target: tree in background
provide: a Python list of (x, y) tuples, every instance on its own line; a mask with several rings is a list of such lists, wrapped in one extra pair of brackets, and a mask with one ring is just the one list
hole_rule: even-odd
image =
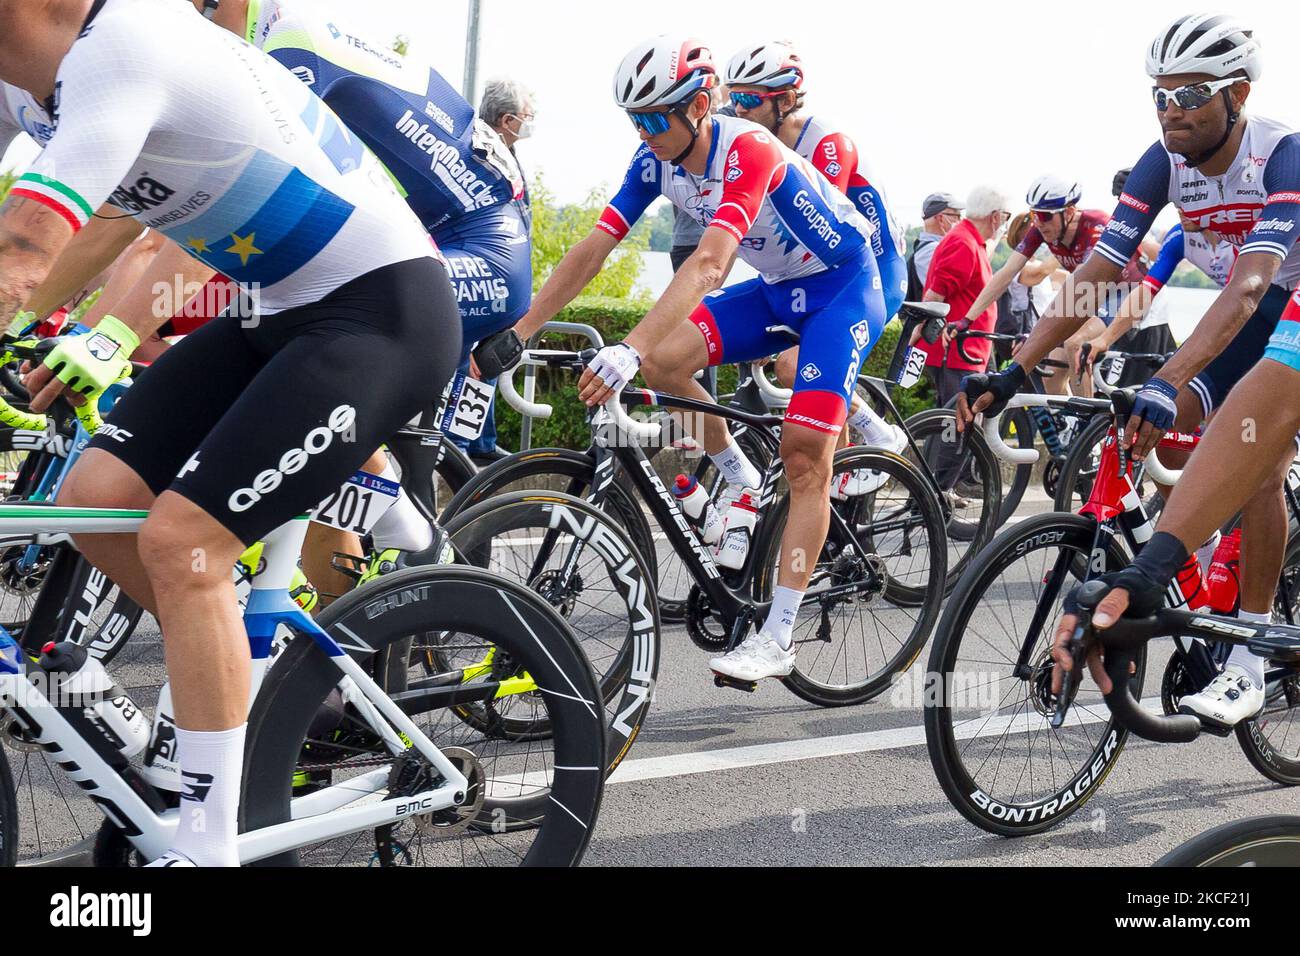
[[(543, 175), (539, 174), (530, 182), (532, 225), (532, 258), (534, 291), (538, 290), (567, 251), (588, 234), (604, 209), (608, 192), (601, 188), (593, 189), (580, 204), (557, 205), (554, 195), (546, 188)], [(649, 231), (637, 230), (628, 236), (606, 263), (601, 272), (585, 290), (584, 295), (613, 297), (625, 299), (642, 299), (632, 291), (643, 266), (642, 254), (649, 246)]]

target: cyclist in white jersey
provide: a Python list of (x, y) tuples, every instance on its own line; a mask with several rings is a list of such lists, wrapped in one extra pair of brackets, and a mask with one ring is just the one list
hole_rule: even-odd
[[(615, 74), (615, 99), (629, 116), (644, 143), (633, 157), (622, 184), (590, 234), (565, 255), (516, 329), (525, 340), (584, 288), (649, 205), (662, 194), (706, 227), (697, 251), (683, 264), (660, 299), (623, 342), (603, 348), (580, 380), (580, 397), (592, 406), (621, 390), (641, 369), (651, 387), (709, 402), (709, 395), (692, 377), (705, 366), (757, 359), (783, 350), (790, 340), (772, 328), (785, 325), (799, 331), (801, 370), (783, 430), (781, 452), (790, 486), (790, 515), (781, 546), (784, 554), (820, 554), (827, 532), (832, 457), (860, 365), (884, 326), (884, 306), (871, 245), (872, 227), (841, 192), (763, 128), (735, 117), (712, 116), (709, 91), (718, 80), (710, 51), (696, 39), (659, 36), (632, 49)], [(743, 681), (785, 675), (793, 668), (792, 629), (814, 562), (783, 562), (768, 619), (734, 651), (709, 663), (714, 670)], [(761, 475), (738, 448), (721, 419), (705, 416), (702, 443), (728, 483), (756, 487)], [(759, 272), (758, 279), (719, 289), (736, 254)]]
[[(1262, 69), (1260, 44), (1248, 27), (1229, 16), (1197, 15), (1178, 18), (1154, 39), (1146, 59), (1163, 140), (1152, 145), (1130, 173), (1115, 211), (1091, 255), (1031, 334), (1009, 372), (969, 379), (972, 407), (959, 395), (959, 423), (1008, 397), (1049, 348), (1077, 329), (1094, 284), (1115, 278), (1166, 203), (1232, 242), (1239, 252), (1228, 283), (1175, 357), (1140, 389), (1125, 437), (1137, 459), (1145, 457), (1168, 428), (1189, 432), (1274, 347), (1269, 343), (1300, 272), (1300, 252), (1295, 245), (1300, 223), (1300, 136), (1277, 122), (1243, 114), (1245, 102)], [(1192, 459), (1214, 483), (1229, 469), (1239, 471), (1243, 459), (1252, 463), (1250, 480), (1233, 478), (1232, 493), (1215, 495), (1212, 501), (1243, 501), (1238, 491), (1250, 493), (1242, 509), (1241, 618), (1267, 621), (1284, 554), (1287, 519), (1282, 489), (1294, 449), (1287, 438), (1267, 463), (1263, 421), (1249, 443), (1227, 450), (1222, 442), (1243, 441), (1243, 418), (1218, 416)], [(1255, 714), (1263, 704), (1263, 660), (1238, 648), (1212, 684), (1179, 705), (1204, 720), (1228, 727)], [(1187, 507), (1208, 512), (1204, 481), (1179, 484), (1172, 492), (1160, 526), (1187, 517)], [(1161, 529), (1143, 549), (1138, 566), (1160, 570), (1186, 548), (1175, 535)], [(1213, 529), (1189, 547), (1198, 548)]]
[[(54, 131), (44, 151), (0, 208), (0, 316), (12, 316), (53, 266), (60, 252), (104, 202), (183, 245), (198, 259), (238, 281), (256, 306), (251, 319), (224, 316), (166, 352), (121, 400), (67, 480), (62, 504), (149, 509), (139, 539), (106, 536), (78, 542), (88, 558), (159, 619), (165, 640), (185, 792), (175, 842), (160, 864), (233, 865), (249, 676), (247, 642), (235, 601), (229, 568), (250, 543), (324, 499), (409, 417), (439, 394), (459, 353), (459, 318), (447, 277), (427, 236), (378, 164), (306, 87), (245, 42), (214, 27), (174, 0), (47, 0), (36, 17), (18, 0), (0, 0), (0, 79), (29, 91), (46, 106)], [(139, 334), (111, 315), (92, 334), (63, 340), (48, 362), (77, 391), (92, 397), (123, 373)], [(337, 369), (351, 363), (385, 368), (383, 379), (355, 383)]]

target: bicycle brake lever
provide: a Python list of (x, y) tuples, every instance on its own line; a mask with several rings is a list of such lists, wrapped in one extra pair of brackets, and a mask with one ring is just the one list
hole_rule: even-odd
[(1071, 670), (1063, 673), (1062, 690), (1057, 697), (1055, 709), (1050, 722), (1051, 727), (1058, 730), (1064, 723), (1066, 714), (1076, 694), (1081, 681), (1083, 667), (1085, 666), (1088, 647), (1087, 635), (1091, 628), (1091, 613), (1085, 612), (1080, 614), (1080, 619), (1071, 636), (1069, 647), (1072, 663)]

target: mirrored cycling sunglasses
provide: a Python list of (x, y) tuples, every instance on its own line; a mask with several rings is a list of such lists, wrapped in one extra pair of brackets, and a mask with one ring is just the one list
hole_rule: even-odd
[(1061, 210), (1033, 210), (1033, 215), (1036, 220), (1043, 223), (1049, 222), (1056, 216), (1064, 212), (1062, 208)]
[(759, 108), (764, 100), (782, 95), (786, 91), (782, 90), (762, 94), (747, 92), (731, 92), (729, 95), (731, 103), (736, 107), (748, 110)]
[(668, 131), (670, 127), (670, 113), (664, 112), (636, 112), (628, 111), (628, 115), (637, 130), (643, 130), (648, 134), (652, 136), (660, 135)]
[(1170, 90), (1153, 87), (1153, 97), (1156, 108), (1161, 112), (1166, 111), (1171, 100), (1182, 110), (1196, 110), (1208, 104), (1218, 92), (1241, 81), (1238, 76), (1215, 81), (1190, 84)]

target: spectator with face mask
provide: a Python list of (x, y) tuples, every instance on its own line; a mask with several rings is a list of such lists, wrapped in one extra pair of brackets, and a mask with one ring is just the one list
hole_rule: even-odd
[[(491, 128), (499, 134), (518, 163), (516, 143), (533, 135), (535, 118), (535, 112), (532, 94), (516, 81), (505, 77), (495, 77), (486, 83), (479, 107), (479, 115)], [(522, 202), (526, 216), (530, 216), (530, 197), (526, 177)]]

